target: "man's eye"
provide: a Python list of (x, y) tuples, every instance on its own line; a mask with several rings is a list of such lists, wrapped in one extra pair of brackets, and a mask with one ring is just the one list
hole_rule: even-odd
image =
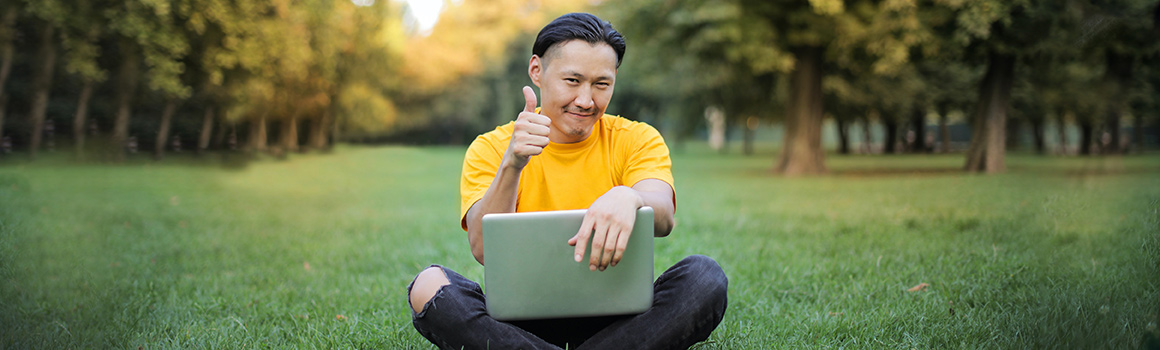
[(595, 85), (601, 88), (606, 88), (610, 86), (610, 84), (605, 82), (599, 82), (601, 83), (596, 83)]
[(566, 78), (565, 80), (570, 83), (579, 83), (579, 80), (574, 78)]

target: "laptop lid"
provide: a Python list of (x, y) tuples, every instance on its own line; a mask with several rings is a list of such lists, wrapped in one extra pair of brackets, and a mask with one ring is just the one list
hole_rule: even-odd
[(587, 210), (490, 214), (483, 216), (482, 223), (485, 262), (484, 273), (487, 312), (494, 318), (501, 320), (515, 320), (599, 316), (640, 313), (651, 307), (653, 292), (653, 211), (651, 207), (643, 207), (637, 211), (636, 223), (621, 261), (615, 266), (602, 271), (589, 271), (588, 262), (591, 246), (589, 242), (583, 262), (574, 262), (574, 247), (567, 244), (567, 240), (577, 233)]

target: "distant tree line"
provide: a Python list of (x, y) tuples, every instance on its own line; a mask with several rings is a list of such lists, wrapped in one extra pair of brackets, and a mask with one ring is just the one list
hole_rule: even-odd
[(385, 0), (360, 7), (347, 0), (11, 0), (0, 4), (0, 153), (25, 152), (34, 157), (43, 150), (68, 147), (80, 158), (122, 160), (127, 152), (151, 152), (159, 159), (169, 150), (182, 149), (197, 152), (218, 149), (284, 152), (327, 148), (336, 136), (378, 132), (388, 126), (396, 114), (389, 96), (400, 84), (391, 79), (402, 36), (397, 4)]
[[(750, 150), (757, 123), (781, 124), (784, 142), (773, 168), (789, 176), (826, 172), (822, 134), (826, 119), (837, 129), (839, 154), (861, 149), (851, 139), (869, 140), (872, 126), (881, 126), (881, 152), (946, 152), (952, 135), (969, 135), (963, 169), (978, 172), (1003, 172), (1006, 152), (1028, 134), (1036, 152), (1049, 153), (1047, 138), (1082, 155), (1139, 152), (1159, 135), (1144, 135), (1145, 130), (1160, 130), (1160, 0), (890, 0), (720, 0), (622, 0), (593, 3), (587, 0), (508, 0), (448, 2), (438, 25), (429, 33), (408, 33), (401, 2), (380, 0), (362, 8), (347, 0), (16, 0), (0, 3), (0, 132), (6, 152), (36, 153), (50, 147), (72, 146), (81, 158), (121, 159), (135, 148), (161, 157), (167, 150), (242, 150), (280, 153), (328, 147), (334, 140), (464, 144), (480, 133), (512, 119), (522, 104), (519, 88), (529, 84), (526, 68), (534, 33), (556, 15), (582, 9), (612, 21), (630, 43), (609, 112), (656, 124), (677, 143), (704, 127), (706, 111), (711, 111), (730, 128), (743, 130), (744, 150)], [(969, 127), (950, 125), (957, 118)]]
[[(1005, 170), (1005, 152), (1023, 121), (1030, 125), (1037, 153), (1046, 153), (1044, 127), (1047, 120), (1079, 126), (1079, 154), (1091, 154), (1098, 145), (1105, 154), (1125, 153), (1124, 143), (1139, 151), (1149, 136), (1143, 134), (1147, 120), (1156, 121), (1160, 108), (1160, 12), (1157, 0), (933, 0), (858, 1), (846, 0), (779, 1), (753, 0), (698, 1), (692, 0), (631, 0), (606, 3), (606, 9), (630, 39), (629, 76), (620, 78), (617, 99), (638, 101), (634, 113), (684, 114), (686, 120), (695, 121), (706, 106), (721, 107), (732, 124), (751, 125), (754, 118), (780, 121), (785, 127), (784, 145), (774, 169), (788, 175), (825, 173), (821, 134), (824, 118), (833, 118), (838, 129), (840, 153), (848, 153), (851, 124), (876, 120), (885, 127), (885, 152), (934, 150), (923, 136), (928, 115), (937, 114), (941, 144), (948, 144), (947, 117), (953, 110), (967, 114), (971, 135), (964, 168), (969, 171), (998, 172)], [(1131, 116), (1133, 136), (1121, 135), (1122, 121)]]

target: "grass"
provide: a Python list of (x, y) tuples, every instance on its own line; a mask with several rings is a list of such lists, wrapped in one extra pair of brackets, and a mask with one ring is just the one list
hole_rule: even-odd
[[(730, 279), (729, 306), (724, 322), (701, 348), (1135, 348), (1160, 346), (1160, 158), (1153, 156), (1098, 158), (1046, 158), (1011, 154), (1008, 174), (989, 176), (961, 174), (961, 155), (830, 157), (831, 175), (790, 180), (769, 174), (773, 156), (717, 155), (695, 145), (674, 156), (678, 195), (678, 226), (671, 237), (657, 241), (657, 273), (689, 254), (706, 254), (720, 261)], [(305, 155), (226, 168), (180, 159), (123, 166), (69, 164), (48, 159), (33, 164), (11, 161), (0, 165), (0, 348), (432, 348), (411, 326), (403, 287), (429, 263), (442, 263), (477, 281), (483, 276), (458, 225), (458, 175), (463, 148), (346, 147), (331, 155)], [(923, 291), (906, 292), (922, 282), (931, 285)]]

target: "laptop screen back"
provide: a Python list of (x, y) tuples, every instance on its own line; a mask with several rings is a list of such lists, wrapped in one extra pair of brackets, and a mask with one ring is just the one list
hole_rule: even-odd
[(485, 266), (486, 305), (489, 315), (500, 320), (515, 320), (599, 316), (640, 313), (648, 309), (652, 302), (653, 288), (653, 210), (649, 206), (638, 210), (634, 229), (621, 261), (614, 267), (609, 267), (604, 271), (590, 271), (588, 265), (591, 247), (590, 242), (581, 263), (574, 262), (574, 247), (566, 243), (578, 231), (586, 211), (580, 210), (493, 214), (485, 215), (482, 220)]

